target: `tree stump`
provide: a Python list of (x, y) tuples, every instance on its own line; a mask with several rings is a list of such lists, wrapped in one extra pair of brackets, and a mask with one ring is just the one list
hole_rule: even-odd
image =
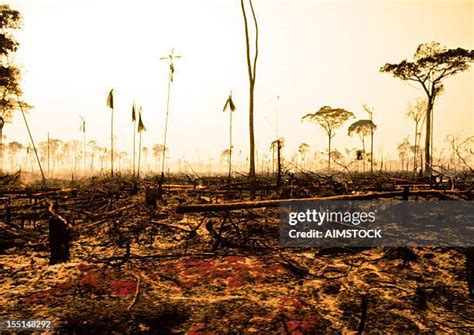
[(147, 206), (153, 209), (157, 208), (156, 207), (157, 201), (157, 194), (156, 190), (152, 187), (146, 187), (145, 190), (145, 202)]
[(69, 251), (69, 247), (70, 235), (68, 230), (64, 221), (58, 218), (54, 217), (49, 220), (49, 236), (50, 256), (50, 260), (49, 264), (51, 265), (68, 261), (70, 255)]
[(403, 189), (403, 191), (402, 200), (407, 201), (408, 201), (410, 193), (410, 190), (408, 186), (404, 186)]

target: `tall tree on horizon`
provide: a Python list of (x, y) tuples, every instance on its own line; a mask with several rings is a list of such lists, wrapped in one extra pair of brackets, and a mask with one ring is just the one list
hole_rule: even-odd
[(132, 166), (132, 176), (135, 176), (135, 171), (136, 151), (136, 129), (135, 131), (136, 123), (136, 110), (135, 101), (134, 99), (132, 106), (132, 119), (133, 139), (133, 148), (132, 161), (133, 159)]
[[(354, 134), (358, 134), (360, 139), (361, 139), (362, 145), (363, 172), (364, 171), (365, 173), (365, 162), (366, 158), (365, 141), (365, 137), (369, 135), (373, 136), (373, 133), (376, 128), (376, 125), (371, 121), (373, 120), (358, 120), (350, 125), (348, 129), (348, 135), (351, 136)], [(373, 172), (373, 168), (372, 167), (371, 172)]]
[(331, 169), (331, 149), (332, 139), (335, 135), (335, 130), (342, 127), (343, 124), (350, 118), (354, 117), (353, 113), (341, 108), (333, 108), (329, 106), (324, 106), (314, 113), (309, 113), (302, 117), (302, 121), (307, 121), (319, 124), (323, 128), (326, 133), (328, 137), (328, 171), (332, 170)]
[[(174, 49), (172, 49), (169, 55), (160, 58), (160, 60), (167, 60), (169, 64), (168, 90), (167, 99), (166, 113), (165, 122), (164, 136), (163, 147), (166, 148), (167, 141), (168, 123), (169, 112), (170, 100), (171, 85), (174, 79), (174, 60), (182, 57), (179, 55), (174, 55)], [(163, 151), (161, 171), (160, 188), (164, 181), (165, 159), (166, 161), (165, 151), (164, 149)]]
[(228, 181), (229, 185), (231, 183), (232, 163), (232, 152), (233, 148), (232, 143), (232, 116), (233, 112), (235, 112), (236, 108), (232, 98), (232, 91), (231, 91), (227, 100), (224, 106), (223, 111), (229, 110), (229, 153), (229, 158), (228, 156), (229, 162)]
[(81, 132), (83, 133), (83, 153), (84, 175), (86, 175), (87, 171), (86, 153), (87, 153), (86, 134), (86, 123), (85, 119), (81, 116), (79, 116), (81, 120), (80, 131)]
[(249, 152), (250, 160), (249, 174), (250, 188), (250, 195), (253, 200), (256, 194), (256, 184), (255, 161), (255, 150), (254, 127), (254, 92), (256, 77), (256, 68), (259, 50), (258, 45), (259, 31), (256, 16), (253, 5), (252, 0), (248, 0), (254, 22), (255, 34), (255, 43), (254, 58), (252, 63), (250, 55), (251, 50), (250, 43), (249, 29), (246, 9), (245, 7), (244, 0), (241, 0), (241, 6), (244, 22), (246, 46), (246, 56), (248, 69), (249, 85), (249, 124), (250, 154)]
[(113, 123), (114, 117), (114, 89), (111, 89), (108, 95), (107, 100), (107, 105), (111, 110), (111, 174), (113, 177), (114, 173), (114, 143), (113, 139), (114, 135), (114, 121)]
[[(146, 129), (142, 120), (142, 106), (141, 108), (140, 106), (139, 111), (138, 127), (137, 131), (139, 134), (139, 146), (138, 161), (137, 176), (139, 179), (140, 175), (140, 171), (141, 157), (142, 137), (142, 132), (145, 131), (146, 131)], [(134, 149), (135, 151), (135, 147), (134, 145)], [(135, 156), (135, 152), (134, 150), (134, 154)]]
[(404, 60), (397, 64), (388, 63), (380, 68), (380, 72), (390, 73), (395, 77), (403, 80), (415, 82), (421, 85), (427, 96), (426, 127), (425, 142), (425, 175), (431, 175), (432, 171), (433, 113), (435, 101), (444, 88), (443, 81), (446, 78), (469, 69), (471, 63), (474, 59), (474, 50), (467, 50), (462, 48), (448, 49), (442, 46), (437, 42), (419, 44), (412, 61)]

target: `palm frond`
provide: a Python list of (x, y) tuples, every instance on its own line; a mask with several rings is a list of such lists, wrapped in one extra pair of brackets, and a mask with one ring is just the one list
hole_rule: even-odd
[(112, 109), (114, 108), (114, 89), (111, 89), (107, 98), (107, 106)]
[(132, 122), (135, 122), (136, 120), (136, 114), (135, 101), (132, 106)]

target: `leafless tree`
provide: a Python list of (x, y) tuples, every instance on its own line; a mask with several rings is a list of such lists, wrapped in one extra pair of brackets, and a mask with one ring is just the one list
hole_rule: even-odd
[(259, 31), (255, 11), (253, 5), (252, 0), (248, 0), (253, 19), (255, 31), (254, 58), (252, 62), (250, 54), (251, 53), (249, 27), (247, 16), (247, 12), (245, 7), (244, 0), (241, 0), (241, 7), (244, 20), (244, 24), (246, 44), (246, 56), (248, 69), (249, 85), (249, 128), (250, 150), (250, 165), (249, 169), (250, 189), (250, 194), (252, 199), (255, 198), (256, 191), (255, 156), (254, 122), (254, 92), (256, 77), (256, 68), (259, 50), (258, 47)]

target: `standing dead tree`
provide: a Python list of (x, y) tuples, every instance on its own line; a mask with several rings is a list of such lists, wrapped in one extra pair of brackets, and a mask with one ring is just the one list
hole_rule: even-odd
[(138, 127), (137, 131), (139, 134), (139, 144), (138, 159), (138, 163), (137, 176), (139, 179), (140, 175), (140, 167), (141, 161), (142, 141), (142, 132), (145, 131), (146, 131), (146, 129), (142, 120), (142, 106), (141, 108), (140, 106), (139, 111)]
[[(87, 173), (87, 151), (86, 132), (86, 122), (84, 118), (85, 117), (79, 116), (81, 120), (80, 131), (81, 132), (83, 133), (83, 163), (84, 177)], [(49, 169), (49, 135), (48, 137), (48, 171)]]
[(401, 162), (401, 168), (402, 172), (405, 168), (405, 165), (406, 159), (413, 147), (412, 146), (409, 142), (408, 138), (404, 138), (402, 142), (398, 145), (397, 149), (399, 154), (399, 158)]
[(333, 108), (329, 106), (322, 106), (317, 112), (313, 113), (309, 113), (302, 117), (302, 121), (306, 120), (318, 124), (323, 128), (326, 133), (328, 137), (328, 169), (330, 172), (331, 166), (331, 145), (332, 139), (335, 135), (335, 130), (342, 127), (343, 124), (350, 118), (354, 117), (353, 113), (345, 110), (341, 108)]
[[(163, 148), (166, 148), (167, 137), (168, 123), (169, 112), (170, 98), (171, 84), (174, 79), (174, 60), (182, 57), (178, 55), (174, 55), (174, 49), (172, 49), (169, 55), (160, 58), (160, 60), (167, 60), (169, 64), (168, 88), (167, 101), (166, 109), (165, 126), (164, 135)], [(165, 161), (166, 157), (165, 154), (165, 150), (163, 150), (162, 157), (161, 175), (160, 184), (160, 188), (164, 181)]]
[(414, 171), (416, 175), (417, 169), (417, 159), (419, 148), (419, 136), (421, 136), (421, 132), (420, 132), (426, 117), (427, 105), (426, 101), (424, 99), (418, 98), (415, 103), (409, 104), (407, 113), (406, 115), (412, 119), (415, 123), (414, 152), (415, 150), (413, 165), (414, 163)]
[(224, 106), (223, 111), (229, 110), (229, 153), (228, 161), (229, 165), (228, 177), (228, 181), (229, 185), (231, 183), (232, 163), (232, 152), (233, 148), (232, 143), (232, 116), (233, 112), (235, 112), (236, 108), (232, 98), (232, 92), (230, 92), (227, 100)]
[(255, 34), (255, 46), (253, 63), (251, 60), (250, 53), (251, 52), (249, 30), (246, 8), (245, 7), (244, 0), (241, 0), (241, 7), (244, 20), (245, 35), (246, 41), (246, 56), (248, 68), (249, 86), (249, 128), (250, 150), (249, 156), (250, 156), (249, 178), (250, 184), (250, 195), (252, 199), (255, 198), (256, 190), (255, 156), (254, 122), (254, 92), (256, 76), (256, 68), (259, 49), (258, 48), (258, 43), (259, 31), (256, 16), (253, 5), (252, 0), (248, 0), (254, 22)]
[(113, 177), (114, 173), (114, 143), (113, 139), (114, 135), (114, 120), (113, 122), (114, 114), (114, 89), (111, 89), (107, 98), (107, 105), (111, 110), (111, 137), (110, 135), (111, 141), (111, 174)]
[(132, 105), (132, 121), (133, 137), (132, 146), (133, 144), (132, 155), (132, 161), (133, 159), (132, 166), (132, 176), (135, 176), (135, 172), (136, 152), (136, 109), (135, 100)]
[(462, 163), (470, 172), (474, 172), (474, 168), (470, 165), (469, 161), (473, 159), (474, 155), (474, 136), (471, 136), (463, 140), (461, 140), (459, 136), (452, 135), (448, 135), (446, 139), (450, 145), (452, 152), (458, 159), (459, 163)]
[(374, 136), (375, 126), (373, 123), (373, 114), (374, 108), (372, 108), (367, 105), (363, 105), (363, 109), (369, 114), (369, 119), (372, 124), (374, 127), (370, 129), (370, 141), (371, 139), (370, 148), (371, 146), (370, 153), (370, 172), (373, 173), (374, 157), (374, 153), (373, 155), (374, 149), (374, 142), (373, 140)]
[(426, 126), (425, 143), (425, 175), (431, 175), (432, 167), (433, 118), (433, 114), (434, 104), (437, 97), (443, 90), (443, 85), (442, 81), (446, 78), (469, 69), (470, 64), (474, 59), (474, 50), (466, 50), (461, 48), (453, 49), (447, 49), (436, 42), (432, 42), (419, 45), (414, 55), (414, 60), (410, 61), (404, 60), (397, 64), (392, 64), (388, 63), (381, 67), (379, 71), (390, 73), (395, 77), (407, 81), (419, 82), (427, 96)]
[(271, 144), (272, 156), (274, 160), (274, 154), (276, 151), (277, 155), (277, 182), (276, 184), (277, 188), (280, 188), (282, 184), (282, 161), (281, 152), (284, 145), (284, 138), (277, 138), (279, 139), (273, 141)]

